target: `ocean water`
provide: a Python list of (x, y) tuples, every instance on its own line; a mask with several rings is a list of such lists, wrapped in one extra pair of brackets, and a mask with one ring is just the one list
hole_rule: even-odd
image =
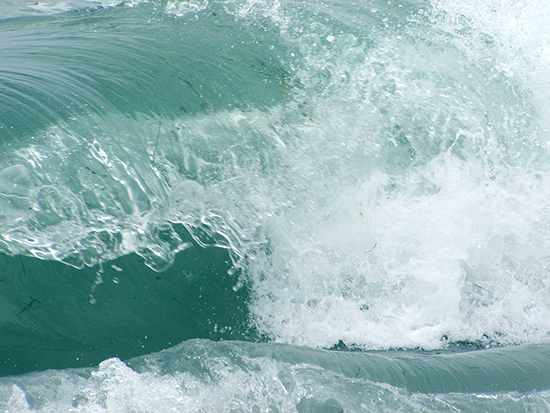
[(543, 0), (189, 0), (82, 0), (50, 1), (0, 0), (0, 411), (15, 412), (550, 412), (550, 3)]

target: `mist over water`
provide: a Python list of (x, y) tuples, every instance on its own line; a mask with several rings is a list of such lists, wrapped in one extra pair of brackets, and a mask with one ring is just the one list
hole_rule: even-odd
[[(415, 411), (517, 411), (542, 408), (548, 404), (545, 355), (550, 328), (550, 208), (549, 160), (550, 12), (543, 2), (473, 1), (388, 1), (274, 2), (226, 0), (107, 3), (6, 3), (0, 22), (0, 255), (3, 317), (0, 331), (6, 349), (3, 374), (12, 374), (0, 384), (7, 411), (44, 410), (102, 411), (151, 410), (161, 394), (166, 411), (384, 411), (403, 408)], [(324, 365), (315, 349), (392, 350), (388, 359), (368, 359), (370, 353), (327, 352), (334, 361)], [(486, 349), (475, 353), (473, 366), (483, 365), (488, 375), (460, 370), (470, 356), (452, 355), (455, 349)], [(158, 370), (157, 361), (191, 359), (171, 370)], [(282, 343), (274, 352), (255, 358), (264, 341)], [(507, 384), (489, 381), (506, 364), (518, 368), (504, 374)], [(45, 390), (42, 383), (55, 377), (61, 384)], [(226, 344), (192, 339), (245, 340)], [(148, 347), (141, 337), (157, 337)], [(397, 350), (408, 350), (405, 362)], [(403, 371), (416, 378), (406, 382)], [(241, 395), (230, 389), (247, 388)]]

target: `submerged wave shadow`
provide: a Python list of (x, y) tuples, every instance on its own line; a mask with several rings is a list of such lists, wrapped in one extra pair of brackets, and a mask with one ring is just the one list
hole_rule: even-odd
[[(96, 365), (107, 358), (115, 356), (126, 359), (142, 354), (158, 351), (185, 340), (194, 338), (223, 339), (254, 339), (254, 334), (247, 325), (249, 288), (234, 288), (238, 277), (227, 275), (232, 262), (226, 250), (218, 248), (204, 248), (195, 244), (177, 256), (174, 265), (164, 272), (156, 272), (144, 265), (142, 258), (134, 253), (99, 266), (77, 269), (55, 261), (45, 261), (29, 257), (0, 255), (0, 327), (2, 333), (0, 375), (18, 374), (34, 370), (57, 369)], [(179, 228), (180, 235), (185, 237), (185, 229)], [(189, 243), (193, 242), (188, 234)]]

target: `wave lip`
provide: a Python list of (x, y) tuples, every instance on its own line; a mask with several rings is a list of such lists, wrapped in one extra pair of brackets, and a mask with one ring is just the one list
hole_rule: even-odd
[[(4, 155), (0, 165), (4, 182), (0, 199), (4, 208), (0, 217), (5, 224), (0, 247), (5, 253), (31, 255), (44, 259), (60, 260), (76, 267), (93, 266), (132, 252), (139, 252), (151, 267), (162, 270), (171, 264), (176, 253), (186, 247), (170, 225), (178, 223), (205, 227), (199, 221), (219, 222), (220, 212), (195, 216), (184, 221), (174, 213), (174, 193), (187, 181), (195, 180), (199, 186), (207, 184), (209, 165), (219, 161), (208, 156), (207, 149), (193, 145), (193, 132), (185, 123), (201, 124), (192, 118), (203, 113), (251, 109), (263, 110), (287, 97), (286, 71), (278, 56), (285, 52), (285, 46), (274, 41), (275, 31), (239, 22), (217, 5), (201, 13), (199, 18), (167, 15), (160, 3), (131, 6), (127, 4), (117, 7), (80, 10), (50, 18), (12, 20), (1, 30), (3, 65), (0, 75), (0, 131)], [(203, 239), (216, 235), (215, 227)], [(230, 214), (222, 213), (222, 220), (230, 220)], [(190, 211), (183, 210), (178, 216), (189, 216)]]

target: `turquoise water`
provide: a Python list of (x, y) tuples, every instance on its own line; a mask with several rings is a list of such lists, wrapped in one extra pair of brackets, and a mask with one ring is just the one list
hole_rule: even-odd
[(5, 411), (373, 412), (414, 411), (546, 411), (550, 402), (550, 235), (549, 182), (550, 8), (544, 1), (302, 1), (128, 1), (23, 2), (1, 0), (0, 15), (0, 404)]

